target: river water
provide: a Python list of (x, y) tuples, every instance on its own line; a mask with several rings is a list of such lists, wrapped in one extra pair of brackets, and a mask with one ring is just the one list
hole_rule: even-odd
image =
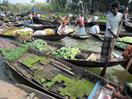
[[(101, 48), (102, 42), (95, 38), (89, 35), (88, 34), (89, 38), (90, 39), (85, 40), (81, 40), (73, 39), (69, 37), (67, 37), (63, 39), (60, 41), (54, 42), (56, 43), (63, 44), (67, 46), (77, 47), (78, 48), (85, 49), (93, 51), (100, 52)], [(115, 66), (107, 68), (107, 72), (105, 77), (110, 80), (116, 83), (117, 83), (121, 82), (119, 81), (122, 80), (122, 76), (124, 75), (124, 67), (123, 69), (120, 65), (116, 65), (118, 66)], [(2, 61), (0, 61), (0, 80), (3, 80), (8, 82), (13, 83), (17, 82), (16, 78), (12, 76), (12, 75), (11, 71), (7, 68), (7, 66), (2, 65)], [(84, 69), (94, 73), (98, 75), (101, 73), (102, 68), (89, 68), (85, 67)], [(131, 76), (128, 72), (126, 76), (126, 81), (131, 82), (132, 82), (132, 74)], [(122, 51), (116, 50), (115, 48), (114, 53), (121, 55), (122, 53)], [(87, 27), (86, 29), (88, 29)]]

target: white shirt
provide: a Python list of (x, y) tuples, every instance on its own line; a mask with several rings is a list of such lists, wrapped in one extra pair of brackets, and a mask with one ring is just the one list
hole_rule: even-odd
[(107, 14), (106, 17), (106, 29), (105, 36), (108, 37), (113, 37), (112, 34), (107, 30), (110, 29), (111, 29), (112, 32), (116, 34), (117, 34), (119, 26), (119, 24), (121, 21), (123, 15), (122, 14), (118, 12), (116, 16), (115, 16), (111, 13)]
[(100, 33), (100, 30), (99, 25), (95, 25), (91, 27), (90, 32), (91, 33), (96, 35), (96, 33)]
[(98, 16), (94, 16), (93, 18), (93, 22), (97, 22), (98, 20)]
[(61, 35), (63, 30), (64, 33), (66, 33), (68, 28), (67, 26), (63, 27), (63, 25), (60, 25), (57, 31), (57, 33)]

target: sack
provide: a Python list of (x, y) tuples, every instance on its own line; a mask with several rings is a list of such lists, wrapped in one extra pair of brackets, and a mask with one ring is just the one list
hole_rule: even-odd
[(43, 30), (39, 30), (34, 32), (33, 36), (40, 36), (47, 35), (51, 35), (55, 34), (54, 30), (52, 29), (47, 29)]
[(38, 30), (34, 32), (33, 35), (34, 36), (40, 36), (45, 35), (45, 34), (44, 30)]
[(55, 33), (56, 32), (52, 29), (45, 29), (44, 31), (46, 35), (54, 35)]

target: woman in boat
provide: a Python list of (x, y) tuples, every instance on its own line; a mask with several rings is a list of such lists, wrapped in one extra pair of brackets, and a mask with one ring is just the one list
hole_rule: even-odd
[(78, 31), (80, 36), (82, 36), (86, 35), (85, 29), (84, 18), (83, 15), (79, 16), (78, 20), (77, 18), (75, 24), (77, 27), (78, 25)]
[(57, 31), (57, 34), (62, 35), (67, 33), (67, 28), (68, 30), (67, 23), (69, 23), (65, 20), (62, 20), (62, 23), (59, 27)]
[(100, 30), (100, 26), (99, 28), (98, 22), (94, 22), (95, 25), (91, 27), (90, 32), (91, 33), (95, 35), (99, 36)]

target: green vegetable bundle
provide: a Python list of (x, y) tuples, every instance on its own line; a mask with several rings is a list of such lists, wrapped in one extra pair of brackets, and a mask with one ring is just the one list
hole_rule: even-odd
[(18, 47), (13, 49), (8, 50), (6, 49), (0, 49), (0, 51), (2, 55), (5, 59), (9, 61), (13, 61), (17, 59), (27, 51), (28, 47), (26, 45), (22, 45)]
[(99, 16), (98, 22), (100, 22), (105, 23), (106, 21), (106, 20), (105, 16)]
[(74, 59), (77, 54), (81, 53), (81, 52), (78, 48), (68, 47), (62, 47), (62, 48), (52, 53), (53, 56), (59, 58), (72, 59)]
[(121, 49), (125, 50), (128, 46), (129, 45), (123, 42), (116, 42), (115, 46)]
[(58, 74), (50, 80), (48, 81), (44, 78), (42, 77), (45, 77), (41, 75), (37, 75), (37, 78), (39, 79), (36, 79), (38, 82), (39, 83), (43, 86), (49, 89), (55, 85), (57, 83), (62, 83), (63, 81), (63, 85), (66, 87), (58, 87), (60, 88), (56, 91), (58, 91), (60, 95), (65, 96), (69, 96), (70, 98), (71, 99), (76, 99), (78, 97), (80, 99), (82, 99), (83, 96), (88, 96), (92, 89), (94, 85), (94, 84), (89, 81), (88, 81), (84, 79), (78, 80), (80, 79), (74, 79), (76, 78), (72, 79), (70, 78), (61, 74)]
[(34, 40), (33, 42), (29, 43), (29, 45), (30, 47), (40, 51), (49, 51), (49, 49), (47, 47), (47, 43), (44, 41), (40, 39), (36, 39), (38, 40)]

